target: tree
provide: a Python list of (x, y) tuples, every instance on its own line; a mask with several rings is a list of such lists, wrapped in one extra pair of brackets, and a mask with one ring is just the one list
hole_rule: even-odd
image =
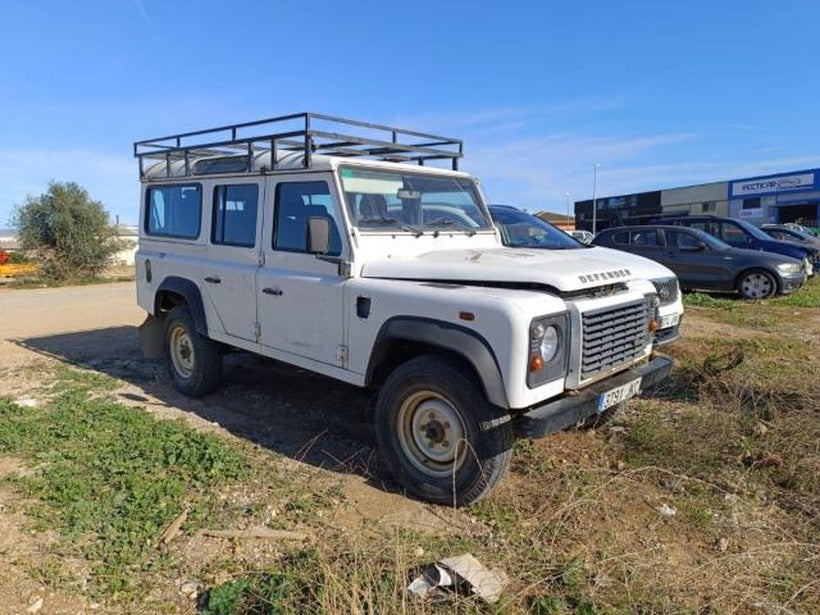
[(24, 205), (15, 207), (11, 221), (18, 234), (21, 246), (24, 250), (31, 251), (42, 266), (42, 275), (55, 281), (63, 281), (99, 275), (110, 262), (112, 257), (121, 248), (122, 242), (117, 238), (116, 230), (108, 221), (108, 214), (101, 202), (92, 200), (85, 189), (73, 182), (63, 182), (50, 181), (47, 192), (37, 197), (28, 196)]

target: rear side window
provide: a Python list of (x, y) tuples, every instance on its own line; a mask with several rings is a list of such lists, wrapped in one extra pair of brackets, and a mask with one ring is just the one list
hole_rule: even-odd
[(214, 188), (211, 239), (212, 243), (235, 246), (254, 247), (256, 238), (258, 201), (258, 186), (254, 184), (243, 184), (241, 185), (219, 185)]
[(201, 189), (199, 184), (187, 184), (183, 185), (157, 186), (149, 188), (146, 193), (146, 207), (145, 232), (150, 235), (192, 239), (198, 238), (200, 232), (201, 210)]

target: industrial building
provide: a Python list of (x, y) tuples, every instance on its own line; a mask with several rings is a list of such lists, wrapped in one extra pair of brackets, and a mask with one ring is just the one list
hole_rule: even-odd
[[(809, 226), (820, 226), (820, 169), (810, 169), (675, 188), (617, 196), (596, 197), (596, 230), (628, 224), (641, 224), (660, 217), (674, 215), (716, 215), (746, 220), (753, 224), (797, 222)], [(576, 228), (593, 231), (593, 200), (576, 201), (574, 206)]]

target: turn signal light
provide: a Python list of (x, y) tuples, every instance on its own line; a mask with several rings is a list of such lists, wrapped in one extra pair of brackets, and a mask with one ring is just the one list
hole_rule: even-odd
[(653, 319), (649, 322), (648, 329), (650, 333), (654, 333), (658, 328), (658, 324), (656, 320), (654, 319)]
[(529, 367), (531, 372), (540, 371), (544, 367), (544, 363), (542, 357), (538, 355), (533, 355), (530, 360)]

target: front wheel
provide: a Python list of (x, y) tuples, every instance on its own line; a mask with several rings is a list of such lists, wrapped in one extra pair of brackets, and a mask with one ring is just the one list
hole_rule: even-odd
[(752, 270), (742, 274), (738, 280), (737, 289), (741, 298), (749, 300), (757, 300), (769, 298), (777, 292), (777, 284), (774, 277), (768, 272), (761, 270)]
[(191, 397), (203, 396), (215, 390), (220, 383), (222, 370), (222, 357), (219, 346), (208, 338), (197, 333), (188, 308), (184, 306), (179, 306), (172, 309), (165, 317), (165, 362), (174, 385), (180, 392)]
[(376, 433), (381, 451), (393, 475), (409, 492), (422, 499), (441, 504), (463, 506), (477, 501), (486, 496), (504, 476), (509, 467), (513, 440), (513, 430), (509, 414), (489, 403), (483, 391), (475, 383), (475, 374), (458, 360), (436, 355), (427, 355), (412, 359), (397, 368), (388, 378), (379, 394), (375, 414)]

